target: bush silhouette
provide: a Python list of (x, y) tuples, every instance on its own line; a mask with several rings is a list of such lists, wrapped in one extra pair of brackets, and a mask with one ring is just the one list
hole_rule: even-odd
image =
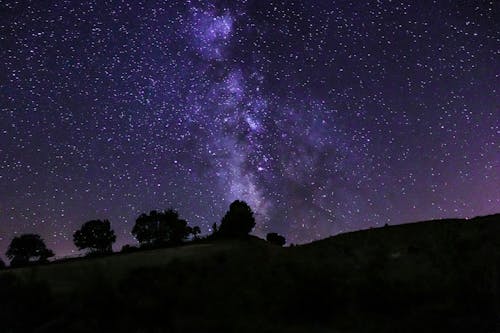
[(125, 253), (129, 253), (138, 251), (140, 249), (137, 247), (132, 245), (126, 244), (127, 245), (123, 245), (120, 252)]
[(137, 239), (141, 246), (151, 246), (174, 245), (178, 245), (187, 239), (192, 230), (187, 224), (185, 220), (179, 218), (178, 212), (172, 209), (170, 209), (163, 212), (152, 211), (148, 214), (143, 214), (138, 217), (132, 231), (133, 236)]
[(286, 238), (276, 233), (268, 233), (266, 237), (266, 240), (270, 243), (280, 246), (283, 246), (286, 242)]
[(0, 269), (4, 269), (6, 267), (5, 264), (1, 258), (0, 260)]
[(15, 237), (11, 242), (6, 253), (7, 257), (11, 260), (11, 265), (12, 267), (27, 265), (31, 263), (40, 263), (47, 262), (47, 259), (55, 255), (53, 251), (47, 248), (42, 238), (36, 234), (23, 234), (23, 235)]
[(88, 249), (90, 253), (112, 253), (112, 245), (116, 240), (115, 232), (111, 229), (109, 220), (100, 221), (102, 220), (92, 220), (83, 224), (81, 228), (74, 233), (73, 238), (74, 244), (79, 250)]
[(223, 218), (218, 231), (217, 230), (218, 235), (228, 237), (239, 237), (248, 235), (251, 232), (255, 225), (255, 221), (254, 214), (252, 210), (248, 204), (243, 201), (237, 200), (230, 204), (229, 212), (228, 210)]

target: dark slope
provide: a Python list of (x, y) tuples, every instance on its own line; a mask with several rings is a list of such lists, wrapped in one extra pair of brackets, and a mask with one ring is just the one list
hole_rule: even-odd
[(0, 274), (0, 318), (5, 331), (70, 332), (383, 332), (494, 332), (499, 330), (500, 297), (500, 214), (468, 220), (443, 220), (393, 226), (344, 234), (302, 246), (279, 248), (257, 239), (217, 242), (99, 258), (7, 271)]

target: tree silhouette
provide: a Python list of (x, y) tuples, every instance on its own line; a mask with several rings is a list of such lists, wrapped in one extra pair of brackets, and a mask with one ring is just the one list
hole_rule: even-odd
[(0, 260), (0, 270), (5, 268), (6, 267), (4, 262), (1, 258)]
[(170, 209), (163, 212), (152, 211), (148, 214), (141, 214), (137, 219), (132, 231), (134, 236), (142, 246), (152, 246), (173, 245), (177, 245), (183, 242), (188, 237), (192, 230), (187, 224), (185, 220), (179, 218), (178, 212), (172, 209)]
[(286, 238), (276, 233), (268, 233), (266, 237), (266, 240), (270, 243), (275, 244), (273, 245), (283, 246), (286, 242)]
[(201, 233), (201, 229), (197, 226), (193, 227), (188, 227), (190, 232), (189, 233), (193, 236), (193, 240), (199, 240), (199, 236), (197, 236)]
[(248, 204), (243, 201), (237, 200), (230, 204), (229, 210), (222, 219), (219, 229), (217, 232), (219, 235), (229, 237), (239, 237), (248, 235), (251, 232), (255, 225), (255, 221), (254, 214), (252, 210)]
[(11, 242), (6, 253), (7, 257), (11, 260), (11, 266), (21, 266), (36, 262), (38, 263), (47, 262), (47, 259), (54, 255), (53, 251), (47, 248), (42, 238), (36, 234), (23, 234), (23, 235), (15, 237)]
[(111, 228), (109, 220), (92, 220), (83, 224), (81, 228), (74, 233), (73, 238), (74, 244), (79, 250), (88, 249), (92, 253), (112, 253), (112, 244), (117, 240), (114, 232)]

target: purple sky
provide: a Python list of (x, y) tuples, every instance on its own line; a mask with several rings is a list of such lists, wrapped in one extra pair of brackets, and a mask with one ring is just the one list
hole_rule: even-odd
[(174, 207), (191, 225), (198, 225), (207, 233), (213, 222), (219, 222), (231, 200), (245, 199), (257, 213), (256, 235), (274, 231), (284, 234), (289, 242), (306, 242), (341, 232), (383, 225), (446, 217), (468, 217), (500, 212), (500, 177), (498, 29), (499, 8), (494, 1), (216, 1), (1, 1), (0, 5), (0, 250), (3, 254), (13, 235), (28, 232), (38, 232), (59, 256), (73, 253), (72, 234), (85, 220), (109, 218), (118, 236), (117, 248), (134, 241), (130, 234), (135, 218), (144, 211)]

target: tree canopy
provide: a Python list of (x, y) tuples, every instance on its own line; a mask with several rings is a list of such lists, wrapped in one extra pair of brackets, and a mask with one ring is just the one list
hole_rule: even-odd
[(36, 262), (46, 262), (48, 258), (54, 256), (53, 251), (47, 248), (42, 238), (36, 234), (24, 234), (13, 238), (6, 253), (7, 257), (11, 260), (11, 266), (21, 266)]
[(81, 228), (74, 233), (73, 238), (74, 244), (79, 250), (88, 249), (92, 253), (108, 253), (112, 252), (112, 244), (117, 240), (114, 232), (111, 228), (109, 220), (92, 220), (83, 224)]
[(255, 220), (253, 211), (250, 207), (245, 201), (235, 200), (230, 206), (224, 217), (223, 217), (219, 228), (217, 232), (219, 235), (229, 237), (239, 237), (248, 235), (251, 232), (255, 225)]
[(148, 214), (141, 214), (136, 220), (136, 222), (132, 230), (134, 236), (142, 246), (152, 246), (177, 245), (186, 240), (193, 230), (188, 226), (185, 220), (179, 218), (178, 212), (172, 209), (169, 209), (162, 212), (152, 211)]

